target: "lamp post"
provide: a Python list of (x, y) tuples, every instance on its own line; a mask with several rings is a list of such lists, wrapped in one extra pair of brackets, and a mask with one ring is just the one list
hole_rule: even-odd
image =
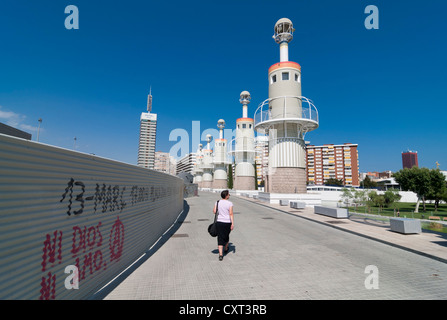
[(42, 118), (39, 118), (38, 120), (39, 124), (37, 134), (37, 143), (39, 140), (40, 126), (42, 122)]

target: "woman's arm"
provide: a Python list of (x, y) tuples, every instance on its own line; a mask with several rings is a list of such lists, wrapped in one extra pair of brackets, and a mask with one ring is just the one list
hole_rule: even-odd
[(213, 213), (216, 214), (216, 207), (217, 203), (216, 203), (213, 209)]
[(230, 207), (230, 212), (231, 226), (231, 230), (235, 229), (234, 228), (234, 219), (233, 210), (233, 206)]

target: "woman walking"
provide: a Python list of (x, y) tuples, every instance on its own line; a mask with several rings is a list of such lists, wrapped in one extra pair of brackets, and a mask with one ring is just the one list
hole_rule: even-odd
[(227, 253), (229, 249), (229, 235), (231, 231), (234, 227), (233, 208), (232, 202), (228, 200), (230, 196), (228, 189), (221, 192), (221, 197), (222, 199), (216, 202), (213, 211), (214, 214), (218, 213), (217, 222), (217, 230), (218, 236), (217, 236), (219, 255), (219, 260), (222, 261), (223, 259), (223, 253)]

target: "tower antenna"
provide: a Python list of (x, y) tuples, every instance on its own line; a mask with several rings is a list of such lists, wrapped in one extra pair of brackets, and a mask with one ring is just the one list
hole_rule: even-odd
[(147, 107), (147, 111), (150, 112), (151, 112), (152, 108), (152, 101), (151, 86), (150, 87), (150, 92), (148, 96)]

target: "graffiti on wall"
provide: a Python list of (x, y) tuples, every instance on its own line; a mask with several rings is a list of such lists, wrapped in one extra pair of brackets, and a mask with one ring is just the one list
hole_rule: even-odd
[[(125, 238), (125, 226), (118, 216), (109, 230), (105, 230), (102, 222), (100, 221), (92, 225), (74, 225), (68, 234), (58, 229), (43, 236), (42, 249), (40, 295), (40, 300), (49, 300), (56, 299), (57, 294), (56, 290), (58, 281), (55, 270), (59, 270), (58, 265), (65, 264), (74, 265), (77, 269), (77, 279), (80, 284), (94, 274), (106, 270), (110, 265), (119, 261), (122, 256)], [(91, 194), (86, 193), (87, 187), (84, 182), (70, 178), (62, 190), (59, 202), (65, 205), (65, 215), (71, 218), (82, 215), (89, 214), (115, 213), (120, 215), (125, 213), (125, 209), (144, 202), (152, 202), (183, 193), (182, 187), (160, 186), (123, 186), (100, 183), (96, 183)], [(64, 239), (71, 242), (70, 250), (63, 250)], [(87, 207), (88, 202), (92, 205)]]

